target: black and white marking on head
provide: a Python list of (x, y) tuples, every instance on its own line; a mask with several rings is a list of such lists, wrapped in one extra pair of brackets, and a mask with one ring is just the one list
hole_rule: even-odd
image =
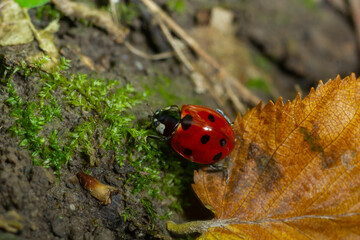
[(152, 122), (157, 132), (158, 132), (162, 135), (168, 137), (172, 135), (175, 131), (179, 123), (181, 114), (179, 108), (174, 105), (161, 109), (158, 110), (154, 113)]
[(166, 126), (162, 123), (161, 123), (156, 119), (154, 119), (153, 123), (155, 127), (156, 131), (163, 135), (164, 135), (165, 127)]
[(183, 129), (183, 130), (187, 130), (191, 127), (193, 119), (193, 117), (189, 114), (188, 114), (182, 118), (181, 121), (181, 125)]
[(210, 139), (210, 136), (208, 135), (203, 135), (201, 138), (201, 142), (202, 144), (206, 144)]
[(169, 106), (168, 106), (162, 109), (164, 111), (178, 111), (179, 109), (177, 105), (171, 105)]
[(221, 159), (222, 155), (222, 152), (219, 153), (215, 155), (214, 154), (213, 161), (217, 161), (217, 160)]

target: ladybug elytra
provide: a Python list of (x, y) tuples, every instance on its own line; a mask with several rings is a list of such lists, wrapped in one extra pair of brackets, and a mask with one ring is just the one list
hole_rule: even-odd
[(208, 107), (193, 105), (182, 105), (181, 112), (177, 105), (173, 105), (156, 111), (153, 116), (152, 123), (156, 129), (162, 136), (161, 140), (167, 140), (171, 139), (171, 144), (175, 151), (185, 158), (191, 161), (202, 164), (212, 164), (226, 157), (233, 150), (235, 142), (235, 135), (229, 120), (221, 110), (214, 110)]

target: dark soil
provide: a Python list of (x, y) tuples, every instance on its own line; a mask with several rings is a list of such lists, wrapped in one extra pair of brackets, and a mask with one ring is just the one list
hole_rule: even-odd
[[(6, 98), (5, 85), (0, 86), (0, 217), (13, 210), (20, 216), (23, 228), (15, 234), (6, 232), (0, 225), (0, 239), (158, 239), (174, 237), (165, 228), (165, 220), (156, 220), (153, 225), (149, 214), (136, 196), (131, 195), (131, 188), (126, 185), (126, 168), (120, 169), (111, 159), (101, 158), (96, 168), (88, 166), (86, 159), (78, 154), (68, 166), (62, 168), (60, 178), (55, 176), (53, 170), (33, 165), (30, 153), (19, 145), (19, 140), (7, 132), (14, 120), (9, 116), (9, 108), (4, 102)], [(274, 86), (284, 99), (293, 99), (299, 87), (305, 94), (321, 79), (326, 80), (339, 74), (344, 76), (359, 70), (359, 58), (354, 29), (348, 9), (337, 9), (325, 0), (315, 2), (309, 5), (313, 1), (289, 0), (278, 0), (268, 1), (256, 0), (248, 1), (244, 0), (208, 1), (186, 1), (186, 9), (184, 13), (178, 14), (173, 13), (172, 17), (186, 30), (195, 26), (195, 14), (201, 10), (207, 10), (217, 5), (234, 10), (237, 38), (244, 42), (253, 56), (261, 56), (271, 63), (267, 73), (272, 77)], [(172, 81), (166, 89), (179, 105), (194, 103), (217, 107), (215, 100), (208, 94), (199, 95), (195, 93), (191, 82), (180, 64), (175, 60), (150, 61), (134, 55), (125, 46), (114, 43), (105, 31), (89, 26), (64, 16), (60, 21), (60, 29), (55, 36), (55, 43), (62, 56), (72, 60), (71, 72), (80, 72), (103, 78), (119, 79), (122, 84), (131, 83), (141, 91), (144, 85), (152, 86), (156, 84), (157, 75), (167, 75)], [(107, 206), (102, 206), (79, 185), (76, 176), (77, 171), (87, 171), (102, 182), (123, 190), (113, 198), (113, 203)], [(149, 29), (144, 29), (146, 18), (142, 17), (135, 20), (131, 25), (130, 41), (135, 47), (151, 53), (168, 48), (162, 41), (154, 40)], [(37, 42), (27, 44), (0, 48), (0, 54), (3, 64), (14, 67), (17, 61), (38, 48)], [(208, 218), (212, 215), (202, 207), (188, 186), (191, 206), (186, 208), (183, 215), (174, 214), (170, 218), (176, 222)], [(64, 122), (59, 123), (65, 131), (77, 125), (84, 114), (78, 109), (63, 105)], [(19, 94), (31, 100), (37, 84), (29, 81), (23, 81), (21, 74), (16, 76), (17, 89)], [(145, 120), (152, 111), (146, 103), (133, 111), (139, 120)], [(153, 109), (166, 105), (167, 101), (154, 93), (147, 99)], [(171, 200), (156, 201), (151, 204), (161, 215), (165, 215)], [(88, 56), (95, 64), (95, 70), (91, 71), (81, 60), (78, 53)], [(130, 208), (137, 217), (124, 220), (118, 213)], [(232, 118), (236, 114), (231, 106), (221, 106)], [(38, 25), (43, 25), (35, 17), (32, 11), (33, 22)], [(163, 5), (165, 0), (155, 1)]]

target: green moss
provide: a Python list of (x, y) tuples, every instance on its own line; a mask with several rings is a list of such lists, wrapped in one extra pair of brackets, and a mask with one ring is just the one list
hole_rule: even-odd
[(184, 0), (167, 0), (166, 3), (167, 8), (171, 11), (174, 12), (175, 12), (179, 14), (184, 12), (186, 8), (186, 5)]
[(260, 78), (249, 78), (246, 84), (247, 88), (252, 89), (258, 90), (262, 91), (267, 94), (270, 94), (270, 88), (264, 79)]
[(316, 9), (317, 5), (317, 3), (313, 0), (302, 0), (302, 1), (305, 6), (308, 9), (312, 11), (314, 11)]
[(119, 21), (124, 24), (129, 24), (133, 22), (138, 16), (139, 15), (138, 10), (134, 4), (130, 2), (128, 3), (121, 2), (120, 4), (119, 2), (118, 9)]
[(264, 56), (256, 55), (253, 58), (254, 64), (258, 67), (265, 71), (266, 72), (270, 72), (271, 70), (271, 64), (269, 60), (270, 59), (265, 58)]
[(163, 74), (159, 74), (156, 78), (155, 76), (154, 82), (150, 85), (149, 86), (146, 82), (144, 85), (145, 89), (150, 93), (148, 94), (155, 95), (156, 93), (156, 97), (159, 98), (159, 95), (165, 102), (165, 106), (173, 105), (178, 103), (183, 102), (184, 99), (176, 94), (177, 93), (175, 92), (180, 90), (173, 86), (172, 81), (171, 79)]
[(62, 14), (59, 10), (55, 9), (53, 5), (51, 4), (46, 4), (36, 8), (36, 16), (38, 20), (45, 19), (43, 18), (52, 19), (59, 19), (61, 16), (62, 18)]
[[(130, 167), (132, 171), (127, 174), (127, 184), (132, 187), (134, 193), (146, 191), (148, 198), (163, 199), (164, 195), (172, 199), (176, 199), (189, 187), (192, 180), (192, 175), (195, 164), (180, 159), (167, 144), (151, 140), (146, 142), (145, 137), (155, 132), (145, 127), (149, 122), (135, 124), (135, 117), (130, 110), (147, 98), (148, 93), (138, 91), (131, 85), (120, 86), (118, 80), (98, 79), (92, 79), (83, 74), (75, 74), (67, 77), (67, 72), (70, 67), (70, 62), (62, 58), (59, 65), (53, 72), (49, 73), (40, 70), (41, 66), (47, 62), (48, 58), (42, 58), (33, 67), (22, 65), (12, 71), (5, 69), (2, 80), (5, 85), (8, 96), (6, 102), (14, 119), (15, 123), (9, 130), (13, 135), (19, 137), (20, 146), (27, 148), (31, 153), (34, 164), (52, 168), (59, 174), (62, 167), (76, 156), (85, 156), (91, 166), (96, 165), (98, 160), (96, 154), (102, 148), (108, 158), (115, 159), (120, 166)], [(21, 76), (25, 76), (25, 80), (36, 86), (35, 96), (31, 96), (31, 100), (19, 95), (16, 90), (14, 74), (19, 71)], [(81, 112), (82, 121), (64, 133), (63, 110), (60, 106), (68, 106)], [(180, 212), (184, 203), (179, 200), (174, 200), (170, 208)], [(153, 211), (152, 206), (144, 204), (145, 199), (142, 203), (149, 211)], [(167, 102), (171, 103), (173, 96), (168, 96)], [(153, 217), (161, 217), (157, 214), (152, 213)], [(161, 79), (169, 82), (169, 79)]]
[[(16, 136), (19, 136), (21, 140), (19, 145), (28, 149), (32, 152), (31, 156), (34, 164), (48, 167), (52, 167), (58, 172), (63, 164), (67, 163), (70, 157), (70, 155), (60, 147), (57, 137), (57, 131), (55, 130), (47, 137), (42, 136), (40, 133), (43, 129), (45, 125), (53, 121), (54, 118), (62, 119), (59, 106), (55, 98), (52, 97), (45, 103), (42, 98), (39, 103), (34, 101), (24, 101), (17, 93), (13, 82), (9, 79), (6, 81), (8, 97), (5, 103), (11, 108), (11, 115), (15, 120), (15, 124), (8, 130)], [(15, 72), (21, 69), (17, 69)]]
[(15, 2), (19, 4), (21, 7), (26, 8), (32, 8), (43, 5), (49, 2), (49, 0), (15, 0)]

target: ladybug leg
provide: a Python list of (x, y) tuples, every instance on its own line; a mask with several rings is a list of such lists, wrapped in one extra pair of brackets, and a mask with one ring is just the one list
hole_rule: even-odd
[(145, 142), (148, 142), (149, 137), (151, 139), (155, 139), (159, 141), (169, 141), (167, 140), (171, 139), (172, 136), (166, 136), (168, 137), (153, 135), (149, 135), (145, 137)]
[(223, 175), (224, 173), (224, 178), (226, 185), (228, 182), (229, 174), (228, 170), (230, 163), (230, 159), (227, 155), (227, 157), (225, 157), (224, 161), (223, 159), (224, 165), (223, 163), (224, 170)]
[(226, 168), (221, 164), (222, 165), (218, 164), (210, 164), (209, 167), (209, 171), (214, 172), (219, 172), (224, 170)]
[(225, 181), (226, 184), (227, 182), (229, 177), (228, 173), (228, 169), (229, 163), (228, 158), (225, 158), (223, 162), (222, 160), (220, 164), (218, 162), (213, 164), (210, 164), (207, 170), (207, 171), (212, 172), (222, 172), (223, 174), (223, 178)]

